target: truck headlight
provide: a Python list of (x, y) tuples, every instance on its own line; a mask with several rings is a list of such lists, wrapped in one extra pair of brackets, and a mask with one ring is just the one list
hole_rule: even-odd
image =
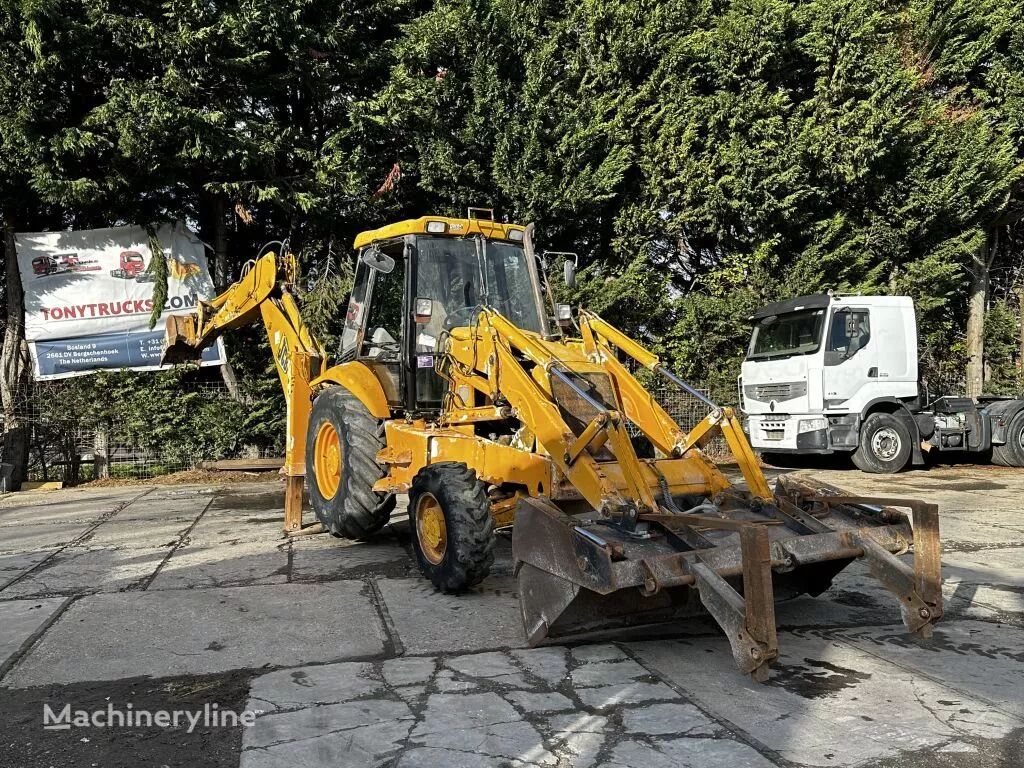
[(827, 426), (827, 422), (825, 418), (814, 418), (810, 419), (801, 419), (798, 423), (797, 433), (801, 434), (809, 432), (824, 430)]

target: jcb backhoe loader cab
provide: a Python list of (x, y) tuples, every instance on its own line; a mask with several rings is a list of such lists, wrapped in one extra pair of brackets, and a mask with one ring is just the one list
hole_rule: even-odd
[[(899, 601), (908, 630), (926, 635), (942, 614), (936, 507), (920, 503), (844, 497), (789, 481), (770, 488), (731, 409), (719, 407), (679, 380), (651, 353), (593, 313), (578, 311), (570, 338), (549, 321), (529, 228), (470, 218), (423, 217), (364, 233), (355, 240), (359, 256), (337, 364), (332, 366), (300, 318), (293, 294), (294, 260), (277, 249), (258, 256), (236, 284), (188, 317), (168, 319), (166, 361), (191, 357), (225, 331), (262, 317), (287, 398), (286, 521), (298, 519), (304, 475), (315, 515), (335, 535), (366, 539), (388, 522), (398, 493), (406, 493), (415, 552), (423, 574), (441, 590), (459, 591), (484, 580), (494, 560), (495, 528), (513, 525), (513, 555), (525, 628), (530, 642), (608, 625), (679, 618), (706, 610), (724, 628), (739, 667), (762, 680), (777, 651), (774, 620), (775, 595), (820, 594), (849, 562), (861, 556)], [(709, 415), (689, 432), (682, 430), (632, 373), (627, 361), (704, 401)], [(699, 448), (723, 434), (746, 484), (736, 486)], [(914, 568), (896, 558), (914, 542)], [(906, 516), (885, 504), (914, 509), (914, 531)]]

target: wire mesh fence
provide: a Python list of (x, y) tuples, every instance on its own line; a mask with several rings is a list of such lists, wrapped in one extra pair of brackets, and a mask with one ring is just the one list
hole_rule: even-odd
[[(118, 392), (110, 392), (108, 402), (82, 403), (83, 394), (76, 381), (33, 382), (16, 408), (18, 421), (26, 431), (28, 447), (27, 479), (31, 481), (59, 481), (71, 485), (103, 478), (122, 479), (142, 479), (195, 469), (207, 461), (229, 458), (269, 458), (283, 454), (283, 433), (278, 440), (213, 440), (187, 419), (158, 413), (159, 405), (153, 397), (152, 409), (117, 406)], [(244, 413), (265, 404), (266, 397), (261, 394), (212, 382), (195, 382), (182, 387), (181, 397), (191, 404), (200, 403), (202, 411), (229, 416), (215, 427), (223, 433), (241, 420), (229, 415)], [(138, 399), (145, 401), (144, 391)]]
[[(19, 402), (16, 415), (27, 432), (28, 452), (27, 480), (34, 481), (58, 481), (71, 485), (104, 478), (140, 480), (195, 469), (205, 462), (227, 459), (265, 459), (284, 455), (283, 403), (265, 393), (239, 388), (230, 389), (220, 382), (174, 383), (182, 390), (164, 410), (201, 411), (214, 416), (188, 419), (162, 413), (160, 396), (146, 393), (154, 381), (147, 379), (138, 381), (139, 398), (151, 408), (117, 404), (124, 392), (91, 388), (84, 393), (78, 381), (33, 382)], [(683, 430), (693, 429), (707, 414), (707, 406), (688, 393), (671, 386), (652, 388), (651, 393)], [(711, 458), (728, 454), (725, 442), (718, 436), (702, 447)], [(246, 426), (259, 420), (263, 433), (253, 438)], [(210, 439), (210, 430), (223, 432), (221, 439)], [(82, 402), (84, 397), (106, 402)]]
[[(676, 423), (685, 431), (690, 431), (709, 414), (709, 407), (698, 398), (677, 387), (668, 385), (654, 387), (649, 390), (655, 399)], [(722, 435), (715, 435), (700, 448), (711, 458), (722, 458), (729, 455), (729, 449)], [(703, 395), (710, 398), (710, 391), (703, 389), (697, 389)]]

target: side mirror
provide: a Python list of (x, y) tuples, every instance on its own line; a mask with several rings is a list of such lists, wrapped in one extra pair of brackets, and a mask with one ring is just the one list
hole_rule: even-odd
[(384, 253), (378, 247), (371, 247), (363, 250), (360, 256), (360, 261), (375, 270), (383, 274), (389, 274), (394, 270), (395, 264), (395, 259)]
[(566, 258), (563, 264), (564, 276), (564, 280), (567, 287), (574, 290), (576, 286), (576, 263), (575, 259)]
[(432, 314), (432, 300), (428, 298), (422, 298), (416, 297), (414, 304), (414, 322), (418, 324), (424, 324), (430, 321)]

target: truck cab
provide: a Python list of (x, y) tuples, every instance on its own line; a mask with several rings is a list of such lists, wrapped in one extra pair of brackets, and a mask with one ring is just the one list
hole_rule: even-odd
[(947, 394), (922, 403), (918, 384), (917, 331), (912, 298), (904, 296), (841, 296), (837, 294), (814, 294), (769, 304), (751, 315), (752, 332), (739, 383), (740, 407), (746, 415), (751, 446), (765, 454), (813, 454), (850, 453), (855, 465), (866, 472), (885, 473), (899, 471), (909, 463), (924, 464), (923, 452), (966, 452), (991, 456), (992, 462), (1007, 466), (1024, 466), (1024, 400), (1007, 397), (972, 398)]
[(847, 296), (816, 294), (768, 304), (751, 315), (752, 332), (740, 379), (740, 407), (748, 416), (749, 435), (754, 448), (774, 452), (830, 453), (857, 449), (860, 419), (874, 406), (885, 402), (887, 409), (918, 407), (917, 331), (912, 299), (904, 296)]

